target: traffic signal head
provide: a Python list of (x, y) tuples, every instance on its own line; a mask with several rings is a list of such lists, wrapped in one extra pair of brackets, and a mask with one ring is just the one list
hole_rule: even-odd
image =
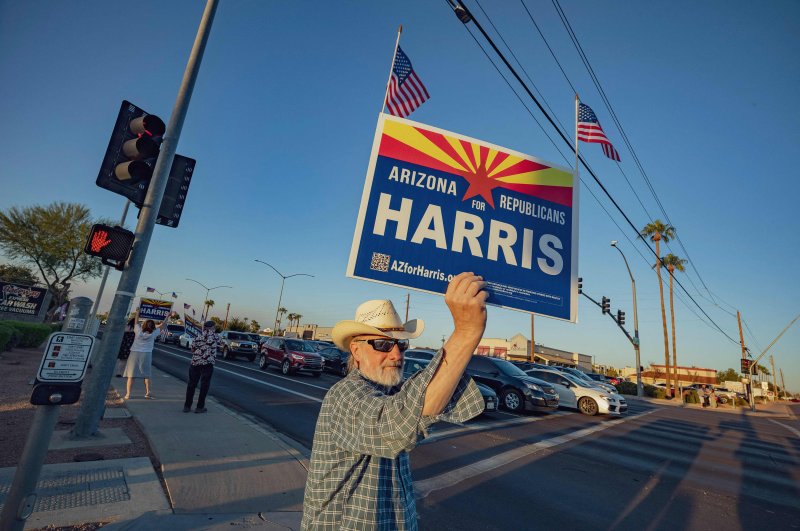
[(622, 326), (625, 324), (625, 312), (620, 310), (618, 310), (617, 315), (617, 320), (619, 325)]
[(142, 109), (127, 101), (123, 100), (96, 183), (99, 186), (124, 196), (139, 206), (143, 203), (159, 151), (160, 142), (165, 130), (164, 122), (157, 116), (149, 114)]
[(609, 313), (610, 315), (610, 298), (603, 296), (601, 301), (601, 305), (602, 313), (604, 314)]
[(104, 265), (110, 265), (122, 271), (122, 269), (129, 256), (135, 236), (133, 232), (127, 230), (121, 227), (111, 227), (107, 225), (99, 224), (95, 224), (92, 228), (88, 236), (84, 251), (87, 254), (94, 256), (100, 257)]
[(747, 358), (742, 358), (741, 361), (741, 372), (744, 374), (750, 374), (751, 362), (751, 360)]
[(578, 277), (578, 294), (582, 294), (582, 277)]

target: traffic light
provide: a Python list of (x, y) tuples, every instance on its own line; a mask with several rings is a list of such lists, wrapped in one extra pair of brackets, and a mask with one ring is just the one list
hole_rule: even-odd
[(617, 319), (618, 323), (620, 326), (624, 326), (625, 322), (625, 312), (620, 310), (618, 310), (617, 315)]
[(134, 233), (119, 226), (112, 227), (104, 224), (95, 224), (90, 231), (84, 250), (85, 253), (93, 256), (101, 257), (103, 264), (113, 266), (118, 270), (122, 270), (131, 250), (135, 237)]
[(605, 314), (607, 313), (610, 314), (610, 298), (603, 296), (601, 301), (601, 305), (602, 313)]
[(156, 221), (156, 223), (170, 227), (176, 228), (179, 223), (196, 162), (194, 159), (175, 154), (173, 162)]
[(150, 114), (128, 101), (123, 101), (96, 181), (98, 186), (124, 196), (140, 207), (144, 201), (159, 151), (162, 138), (165, 131), (165, 124), (158, 116)]
[(741, 361), (741, 372), (744, 374), (750, 374), (750, 366), (751, 360), (747, 358), (742, 358)]
[(582, 294), (582, 277), (578, 277), (578, 294)]

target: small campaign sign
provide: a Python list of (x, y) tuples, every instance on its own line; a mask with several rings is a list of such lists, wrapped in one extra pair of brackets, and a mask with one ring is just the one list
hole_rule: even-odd
[(93, 335), (64, 332), (57, 332), (50, 335), (37, 376), (39, 382), (53, 382), (74, 383), (83, 381), (94, 341)]
[(170, 301), (164, 301), (155, 299), (141, 298), (139, 309), (139, 319), (151, 319), (157, 321), (163, 321), (170, 315), (173, 303)]
[(186, 333), (194, 337), (201, 335), (202, 325), (199, 321), (194, 319), (189, 316), (184, 311), (184, 324)]
[(346, 274), (354, 277), (443, 295), (449, 281), (460, 272), (471, 271), (486, 279), (489, 304), (575, 322), (577, 318), (578, 226), (578, 187), (574, 171), (516, 151), (398, 117), (381, 114), (377, 126)]

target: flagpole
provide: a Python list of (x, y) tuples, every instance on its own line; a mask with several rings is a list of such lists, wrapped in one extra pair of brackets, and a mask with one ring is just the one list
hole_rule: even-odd
[(385, 112), (386, 103), (393, 70), (396, 57), (397, 50), (399, 46), (399, 42), (402, 31), (402, 25), (399, 25), (397, 35), (397, 37), (391, 64), (389, 74), (387, 81), (381, 114)]
[(578, 134), (577, 128), (579, 115), (579, 97), (577, 93), (575, 95), (575, 181), (574, 186), (577, 186), (578, 179), (579, 163), (579, 153), (578, 149), (579, 145)]

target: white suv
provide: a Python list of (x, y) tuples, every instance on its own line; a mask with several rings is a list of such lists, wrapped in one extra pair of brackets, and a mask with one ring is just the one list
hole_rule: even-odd
[(582, 413), (588, 415), (604, 414), (619, 415), (626, 412), (628, 408), (627, 402), (621, 395), (601, 390), (584, 381), (565, 373), (549, 369), (532, 369), (524, 372), (529, 375), (552, 384), (559, 396), (559, 405), (565, 407), (576, 408)]

